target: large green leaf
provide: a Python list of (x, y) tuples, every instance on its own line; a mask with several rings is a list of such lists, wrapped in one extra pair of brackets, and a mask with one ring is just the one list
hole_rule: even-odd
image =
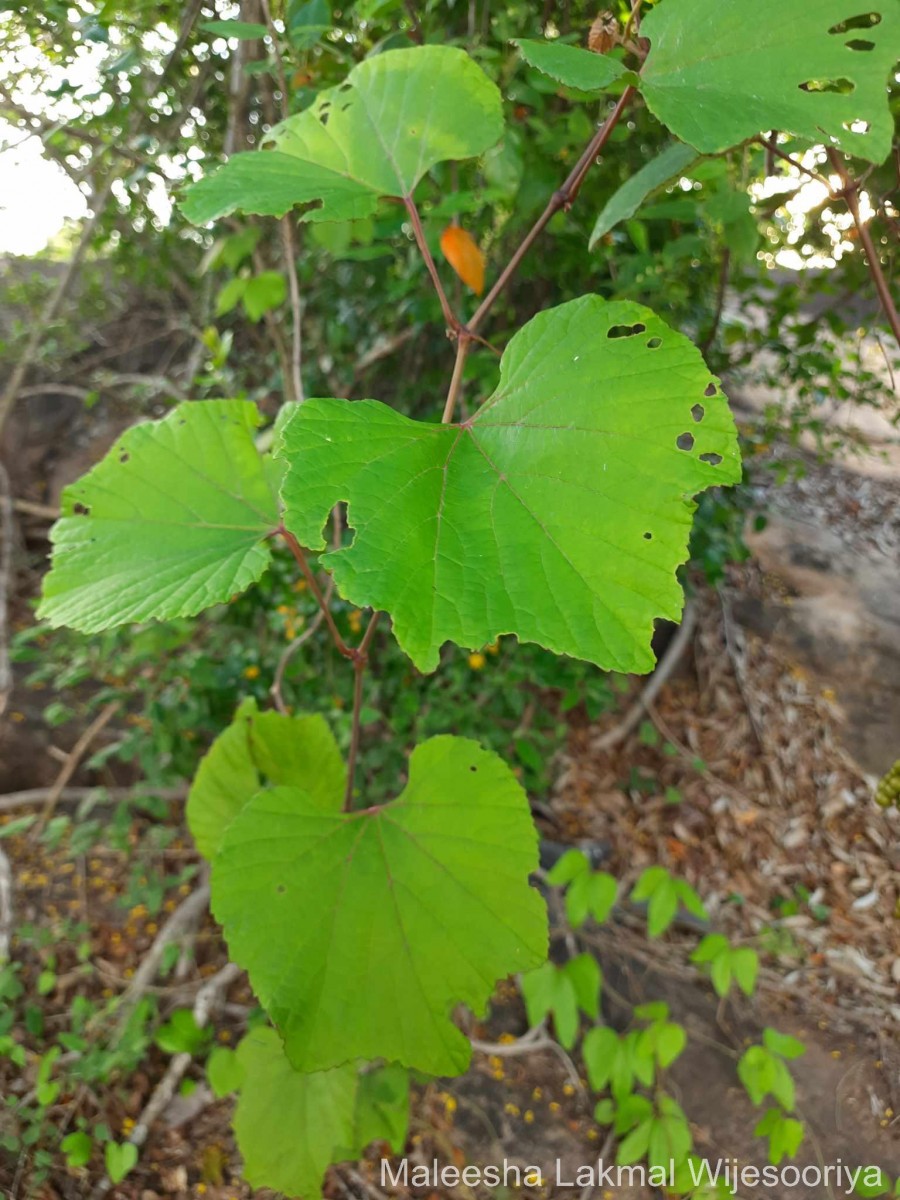
[(340, 86), (321, 92), (311, 107), (277, 126), (265, 140), (272, 150), (234, 155), (219, 171), (190, 187), (182, 206), (188, 220), (203, 224), (238, 210), (280, 216), (296, 205), (308, 205), (302, 216), (309, 220), (343, 220), (370, 215), (381, 196), (410, 196), (420, 179), (438, 162), (476, 157), (500, 139), (503, 129), (500, 92), (471, 58), (457, 47), (429, 46), (383, 53), (369, 58), (354, 68)]
[(253, 403), (241, 401), (203, 401), (181, 404), (161, 421), (138, 424), (127, 431), (93, 470), (62, 493), (62, 516), (50, 532), (54, 547), (51, 572), (46, 576), (38, 615), (56, 626), (65, 625), (90, 633), (127, 622), (188, 616), (232, 597), (260, 578), (271, 557), (265, 540), (279, 525), (278, 505), (265, 464), (254, 444), (254, 430), (262, 419)]
[(219, 848), (225, 829), (244, 805), (265, 783), (302, 787), (313, 803), (329, 808), (333, 794), (343, 794), (346, 781), (346, 769), (332, 733), (324, 719), (320, 715), (286, 716), (273, 711), (259, 712), (254, 699), (247, 699), (240, 706), (231, 725), (218, 737), (199, 766), (188, 797), (186, 813), (189, 827), (200, 852), (211, 861)]
[(580, 48), (555, 41), (526, 39), (519, 39), (515, 41), (523, 58), (528, 64), (566, 86), (585, 91), (602, 90), (626, 73), (625, 67), (615, 59)]
[(470, 420), (449, 427), (413, 421), (374, 401), (309, 400), (285, 427), (282, 451), (290, 463), (283, 487), (287, 524), (305, 546), (323, 548), (322, 527), (335, 503), (346, 500), (355, 538), (350, 546), (322, 557), (343, 595), (357, 604), (389, 611), (398, 640), (421, 670), (434, 670), (444, 641), (477, 648), (506, 633), (620, 671), (650, 671), (654, 662), (649, 643), (655, 617), (678, 618), (684, 599), (674, 571), (686, 558), (695, 494), (712, 485), (734, 482), (740, 471), (735, 429), (726, 403), (696, 348), (643, 306), (587, 296), (538, 315), (513, 338), (502, 357), (499, 387)]
[(406, 1072), (393, 1065), (362, 1073), (353, 1062), (327, 1071), (305, 1074), (295, 1070), (286, 1057), (276, 1031), (262, 1027), (247, 1034), (236, 1051), (244, 1073), (234, 1117), (235, 1133), (244, 1162), (244, 1176), (252, 1186), (268, 1188), (307, 1200), (321, 1196), (322, 1178), (329, 1164), (357, 1157), (372, 1140), (387, 1140), (396, 1152), (403, 1148), (408, 1118), (408, 1083)]
[(886, 84), (900, 49), (900, 4), (895, 0), (874, 0), (864, 5), (847, 0), (730, 0), (667, 0), (646, 14), (640, 33), (650, 39), (651, 48), (642, 72), (642, 91), (650, 108), (678, 137), (705, 153), (717, 153), (761, 132), (780, 129), (819, 143), (832, 140), (849, 152), (878, 163), (890, 153), (893, 129)]
[(342, 796), (336, 789), (329, 812), (300, 788), (279, 787), (259, 793), (238, 813), (227, 830), (212, 869), (212, 905), (235, 961), (247, 969), (254, 989), (283, 1036), (288, 1057), (298, 1070), (317, 1071), (354, 1059), (386, 1058), (436, 1074), (457, 1074), (469, 1064), (470, 1044), (448, 1017), (452, 1008), (461, 1003), (482, 1011), (497, 978), (538, 965), (546, 955), (546, 915), (543, 901), (527, 880), (537, 865), (537, 839), (524, 792), (502, 760), (467, 739), (437, 737), (416, 748), (409, 762), (409, 782), (399, 798), (387, 805), (346, 814), (341, 811)]
[(683, 143), (673, 142), (630, 177), (609, 199), (598, 217), (591, 235), (589, 246), (592, 250), (597, 242), (616, 225), (634, 215), (648, 196), (658, 188), (674, 179), (697, 158), (696, 151)]

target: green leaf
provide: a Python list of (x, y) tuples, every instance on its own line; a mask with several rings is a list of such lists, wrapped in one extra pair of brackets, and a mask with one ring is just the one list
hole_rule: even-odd
[(727, 938), (720, 934), (708, 934), (702, 938), (696, 949), (692, 953), (690, 957), (691, 961), (697, 964), (703, 964), (711, 962), (722, 954), (731, 951)]
[(286, 716), (273, 711), (259, 712), (254, 699), (246, 699), (239, 707), (232, 723), (216, 740), (200, 764), (188, 797), (186, 812), (189, 827), (199, 850), (207, 859), (212, 860), (232, 819), (265, 783), (296, 786), (304, 790), (310, 801), (326, 811), (331, 808), (334, 794), (343, 794), (346, 782), (346, 770), (332, 732), (320, 715)]
[(199, 401), (181, 404), (159, 422), (140, 423), (127, 431), (94, 469), (62, 493), (62, 516), (50, 532), (54, 546), (52, 571), (45, 577), (38, 615), (53, 626), (66, 625), (88, 634), (128, 622), (189, 616), (232, 597), (260, 578), (270, 559), (266, 539), (279, 525), (278, 509), (263, 462), (253, 443), (253, 432), (261, 418), (254, 404), (242, 401)]
[(215, 313), (217, 317), (223, 316), (234, 309), (244, 296), (248, 280), (239, 276), (231, 279), (220, 289), (216, 299)]
[(395, 1088), (395, 1110), (390, 1117), (380, 1116), (372, 1098), (377, 1093), (378, 1077), (397, 1072), (397, 1068), (385, 1068), (362, 1076), (354, 1063), (306, 1075), (295, 1070), (287, 1059), (276, 1032), (268, 1028), (258, 1028), (244, 1038), (236, 1051), (245, 1075), (234, 1116), (235, 1133), (244, 1162), (244, 1175), (249, 1184), (308, 1198), (320, 1196), (323, 1173), (331, 1163), (358, 1157), (369, 1141), (383, 1138), (400, 1150), (406, 1131), (407, 1087)]
[(732, 963), (730, 951), (726, 951), (715, 958), (711, 963), (710, 976), (714, 989), (720, 997), (725, 997), (730, 989), (732, 974)]
[[(783, 130), (818, 143), (831, 140), (850, 153), (874, 162), (882, 162), (890, 152), (893, 128), (886, 85), (900, 45), (900, 7), (892, 0), (875, 0), (871, 5), (855, 6), (844, 0), (758, 0), (754, 3), (722, 5), (719, 0), (684, 0), (655, 6), (641, 24), (641, 34), (650, 40), (651, 48), (641, 73), (642, 91), (650, 109), (675, 135), (704, 153), (718, 153), (764, 131)], [(842, 24), (861, 12), (877, 14), (876, 24), (842, 29)]]
[(648, 1151), (654, 1124), (653, 1118), (648, 1118), (634, 1128), (619, 1144), (616, 1156), (616, 1163), (621, 1166), (627, 1165), (640, 1161)]
[(657, 1026), (654, 1031), (655, 1051), (658, 1063), (663, 1069), (668, 1068), (683, 1051), (687, 1042), (685, 1030), (681, 1025), (673, 1022), (666, 1022)]
[(857, 1195), (867, 1199), (884, 1195), (891, 1190), (891, 1182), (886, 1172), (876, 1167), (868, 1167), (865, 1173), (865, 1177), (858, 1181), (854, 1190)]
[(211, 1037), (211, 1031), (206, 1027), (198, 1026), (191, 1009), (180, 1009), (173, 1012), (167, 1022), (158, 1030), (154, 1040), (157, 1046), (165, 1052), (171, 1054), (186, 1053), (195, 1054), (207, 1045)]
[(221, 1098), (239, 1089), (244, 1079), (245, 1071), (236, 1051), (224, 1046), (216, 1046), (211, 1052), (206, 1063), (206, 1075), (211, 1089), (216, 1097)]
[(590, 873), (584, 873), (576, 877), (569, 886), (565, 894), (565, 905), (566, 917), (572, 929), (578, 929), (583, 925), (588, 915), (590, 903)]
[(605, 922), (613, 909), (618, 894), (618, 883), (614, 876), (606, 872), (598, 871), (591, 875), (588, 882), (589, 904), (591, 915), (598, 924)]
[(600, 992), (602, 981), (602, 974), (600, 966), (592, 954), (584, 953), (571, 958), (562, 968), (564, 975), (572, 985), (578, 1006), (585, 1014), (594, 1020), (599, 1019)]
[(759, 970), (759, 959), (756, 951), (748, 947), (741, 947), (731, 951), (731, 967), (735, 980), (745, 995), (750, 996), (754, 993)]
[(346, 600), (390, 612), (398, 641), (421, 671), (434, 671), (444, 641), (476, 649), (506, 633), (620, 672), (646, 672), (654, 665), (650, 639), (656, 617), (678, 618), (684, 601), (675, 571), (685, 559), (696, 492), (738, 478), (740, 469), (733, 420), (696, 347), (642, 306), (587, 296), (540, 314), (515, 335), (502, 356), (499, 387), (472, 418), (457, 426), (416, 422), (375, 401), (308, 400), (295, 414), (284, 431), (286, 524), (303, 545), (324, 549), (323, 525), (336, 502), (347, 501), (353, 544), (322, 557)]
[(763, 1032), (763, 1043), (773, 1053), (785, 1059), (797, 1059), (806, 1053), (806, 1047), (802, 1042), (790, 1035), (783, 1034), (771, 1028), (766, 1027)]
[(748, 1048), (739, 1060), (737, 1068), (738, 1076), (753, 1104), (759, 1105), (775, 1084), (775, 1066), (777, 1061), (761, 1046), (755, 1045)]
[(525, 61), (531, 66), (562, 84), (583, 91), (603, 90), (626, 73), (626, 68), (619, 62), (607, 56), (556, 41), (524, 39), (513, 39)]
[(253, 40), (265, 37), (268, 32), (266, 25), (260, 23), (248, 22), (237, 20), (211, 20), (200, 23), (199, 28), (206, 32), (211, 33), (217, 36), (242, 40)]
[(593, 249), (599, 240), (620, 222), (633, 216), (651, 193), (680, 175), (697, 157), (696, 151), (691, 147), (679, 142), (673, 142), (630, 177), (609, 199), (598, 217), (590, 237), (589, 248)]
[(586, 1033), (582, 1046), (582, 1054), (588, 1073), (588, 1077), (593, 1090), (600, 1091), (607, 1085), (612, 1074), (614, 1065), (620, 1049), (620, 1041), (614, 1030), (607, 1026), (595, 1026)]
[(299, 4), (294, 0), (288, 6), (286, 25), (289, 38), (295, 49), (303, 51), (311, 49), (333, 25), (331, 7), (327, 0), (310, 0)]
[(278, 271), (265, 271), (247, 281), (242, 297), (244, 309), (251, 321), (258, 322), (265, 313), (281, 305), (286, 300), (287, 288), (284, 276)]
[(60, 1144), (60, 1148), (65, 1156), (67, 1166), (75, 1168), (85, 1166), (90, 1160), (93, 1149), (93, 1140), (85, 1131), (76, 1131), (63, 1138)]
[(679, 1163), (685, 1160), (692, 1147), (692, 1138), (688, 1124), (683, 1117), (671, 1116), (660, 1116), (653, 1119), (647, 1152), (647, 1161), (649, 1166), (663, 1169), (668, 1173), (670, 1162)]
[(647, 912), (647, 926), (648, 934), (651, 938), (660, 937), (671, 924), (677, 914), (678, 906), (678, 899), (674, 880), (666, 879), (654, 891), (649, 900)]
[(244, 806), (228, 827), (212, 869), (212, 907), (223, 927), (233, 959), (247, 969), (258, 996), (284, 1037), (287, 1055), (298, 1070), (319, 1070), (357, 1058), (387, 1058), (437, 1075), (464, 1071), (471, 1054), (470, 1044), (449, 1019), (450, 1009), (461, 1003), (482, 1012), (496, 978), (534, 967), (546, 958), (547, 927), (544, 903), (527, 879), (537, 865), (537, 840), (525, 793), (503, 761), (469, 740), (443, 736), (417, 746), (409, 761), (409, 781), (397, 801), (356, 812), (342, 813), (343, 794), (335, 788), (329, 809), (298, 787), (278, 787), (259, 793)]
[(547, 882), (553, 886), (562, 886), (568, 884), (578, 876), (590, 872), (590, 862), (582, 851), (573, 849), (565, 852), (552, 867), (547, 876)]
[(130, 1142), (120, 1143), (110, 1141), (105, 1144), (104, 1153), (107, 1174), (114, 1185), (118, 1184), (127, 1176), (137, 1163), (138, 1157), (138, 1151), (137, 1146)]
[(340, 86), (321, 92), (309, 108), (276, 126), (265, 139), (270, 151), (235, 154), (220, 170), (189, 188), (181, 206), (188, 220), (201, 225), (236, 211), (280, 216), (296, 205), (306, 205), (302, 220), (344, 220), (372, 215), (381, 196), (410, 196), (420, 180), (438, 162), (476, 157), (500, 139), (503, 129), (500, 92), (470, 57), (457, 47), (427, 46), (372, 55), (354, 68)]

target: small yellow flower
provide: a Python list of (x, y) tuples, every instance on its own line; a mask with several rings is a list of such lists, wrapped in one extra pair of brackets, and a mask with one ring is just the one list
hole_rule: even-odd
[(532, 1094), (532, 1099), (536, 1101), (540, 1100), (542, 1097), (542, 1089), (539, 1087), (534, 1087)]
[(473, 670), (481, 670), (485, 666), (486, 660), (484, 654), (478, 652), (468, 655), (468, 665)]
[(505, 1103), (504, 1110), (508, 1115), (515, 1116), (520, 1115), (520, 1110), (518, 1106), (513, 1103)]
[(306, 580), (301, 578), (295, 581), (293, 585), (293, 590), (297, 592), (301, 592), (307, 589), (307, 584)]
[(135, 1120), (131, 1118), (127, 1117), (123, 1119), (122, 1126), (122, 1133), (127, 1136), (135, 1128)]
[(571, 1096), (575, 1094), (575, 1089), (573, 1085), (568, 1083), (563, 1086), (563, 1093), (567, 1096)]
[(446, 1095), (444, 1098), (445, 1111), (449, 1114), (454, 1113), (457, 1109), (457, 1101), (455, 1097), (451, 1095)]
[(528, 1111), (527, 1109), (523, 1115), (524, 1122), (529, 1124), (534, 1122), (534, 1115), (533, 1111), (529, 1109)]
[(242, 673), (244, 678), (250, 680), (258, 678), (260, 674), (260, 669), (258, 665), (252, 664), (244, 668)]
[(281, 615), (287, 615), (292, 611), (288, 605), (282, 604), (277, 607), (276, 611)]
[(555, 1114), (560, 1111), (560, 1104), (556, 1101), (550, 1101), (548, 1107), (550, 1111)]

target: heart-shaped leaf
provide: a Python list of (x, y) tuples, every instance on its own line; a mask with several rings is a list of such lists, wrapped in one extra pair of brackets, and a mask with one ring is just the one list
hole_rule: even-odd
[(221, 169), (189, 188), (181, 207), (189, 220), (202, 225), (235, 211), (281, 216), (296, 205), (306, 205), (302, 219), (335, 221), (363, 217), (375, 212), (379, 198), (410, 196), (421, 178), (438, 162), (476, 157), (498, 141), (503, 131), (500, 92), (465, 51), (450, 46), (427, 46), (378, 54), (361, 62), (338, 87), (321, 92), (309, 109), (282, 122), (265, 138), (269, 151), (235, 154)]
[(471, 419), (452, 427), (412, 421), (377, 401), (309, 400), (295, 412), (284, 431), (282, 452), (290, 464), (283, 487), (286, 524), (304, 545), (324, 549), (323, 525), (336, 502), (348, 501), (348, 522), (357, 531), (351, 546), (322, 556), (342, 595), (356, 604), (389, 611), (397, 638), (421, 671), (433, 671), (445, 640), (476, 649), (505, 633), (622, 672), (650, 671), (654, 663), (650, 642), (655, 617), (678, 619), (684, 601), (675, 569), (685, 560), (696, 492), (740, 478), (736, 432), (724, 398), (696, 348), (643, 306), (588, 296), (538, 315), (511, 340), (503, 356), (498, 388)]
[(106, 1169), (108, 1175), (113, 1184), (118, 1184), (129, 1174), (138, 1161), (138, 1150), (136, 1145), (131, 1142), (117, 1143), (113, 1141), (108, 1141), (105, 1146), (104, 1153)]
[(410, 760), (408, 785), (395, 802), (360, 812), (342, 813), (342, 795), (336, 789), (329, 812), (299, 788), (280, 787), (259, 793), (236, 815), (225, 835), (212, 869), (212, 904), (235, 961), (248, 970), (254, 989), (283, 1036), (288, 1057), (297, 1070), (318, 1071), (355, 1059), (385, 1058), (435, 1074), (457, 1074), (467, 1066), (472, 1048), (448, 1016), (460, 1002), (482, 1011), (496, 979), (538, 965), (546, 955), (546, 912), (539, 894), (527, 884), (537, 864), (537, 840), (525, 793), (501, 759), (464, 738), (437, 737), (416, 748)]
[(718, 153), (764, 131), (783, 130), (818, 143), (832, 141), (849, 152), (873, 162), (882, 162), (891, 151), (893, 128), (886, 85), (900, 46), (900, 5), (894, 0), (877, 0), (865, 5), (842, 0), (756, 0), (752, 3), (721, 4), (721, 0), (679, 0), (658, 5), (647, 14), (640, 31), (652, 45), (642, 71), (642, 91), (651, 110), (675, 135), (704, 153)]
[(228, 599), (260, 578), (271, 556), (264, 540), (279, 524), (278, 506), (264, 462), (252, 439), (261, 417), (254, 404), (242, 401), (204, 401), (181, 404), (161, 421), (137, 424), (126, 432), (97, 466), (62, 493), (62, 516), (50, 532), (54, 547), (52, 571), (45, 577), (38, 615), (54, 626), (64, 625), (90, 633), (127, 622), (188, 616)]

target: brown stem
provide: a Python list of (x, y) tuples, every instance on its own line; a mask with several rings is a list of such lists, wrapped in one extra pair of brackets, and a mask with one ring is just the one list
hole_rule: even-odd
[(716, 300), (716, 305), (711, 326), (699, 347), (701, 353), (705, 356), (713, 344), (721, 322), (729, 274), (731, 254), (730, 250), (727, 246), (723, 251), (721, 261)]
[(287, 215), (281, 219), (282, 255), (288, 279), (292, 319), (291, 332), (291, 390), (296, 401), (301, 402), (305, 399), (302, 378), (302, 306), (296, 264), (297, 254), (291, 217)]
[(355, 775), (361, 735), (361, 712), (363, 677), (368, 661), (368, 650), (381, 614), (375, 611), (372, 616), (359, 647), (353, 652), (354, 686), (351, 737), (347, 763), (347, 780), (345, 796), (344, 811), (348, 811), (352, 803)]
[(828, 178), (816, 171), (807, 167), (789, 154), (779, 149), (773, 140), (769, 140), (759, 135), (754, 140), (767, 150), (768, 154), (778, 158), (789, 164), (797, 170), (812, 179), (823, 184), (828, 189), (829, 195), (833, 194), (832, 184)]
[(830, 162), (840, 176), (842, 183), (842, 195), (850, 211), (866, 256), (869, 269), (884, 312), (896, 341), (900, 347), (900, 318), (881, 266), (879, 255), (871, 235), (869, 225), (862, 219), (859, 206), (859, 184), (850, 174), (840, 156), (834, 149), (829, 147), (827, 151)]
[(631, 84), (624, 89), (613, 110), (595, 132), (585, 150), (562, 185), (551, 197), (545, 209), (531, 228), (468, 323), (460, 329), (456, 359), (443, 417), (443, 423), (451, 423), (463, 376), (466, 357), (477, 327), (507, 285), (530, 248), (554, 215), (561, 210), (568, 210), (574, 202), (590, 167), (605, 145), (636, 89)]
[(342, 656), (355, 660), (357, 654), (344, 640), (336, 626), (328, 604), (302, 548), (294, 535), (282, 525), (277, 531), (282, 537), (296, 560), (305, 579), (324, 616), (325, 621), (337, 649)]
[(459, 332), (460, 324), (451, 307), (440, 279), (434, 260), (427, 243), (419, 214), (414, 201), (411, 196), (404, 196), (403, 202), (409, 215), (416, 241), (422, 255), (438, 296), (449, 334)]

